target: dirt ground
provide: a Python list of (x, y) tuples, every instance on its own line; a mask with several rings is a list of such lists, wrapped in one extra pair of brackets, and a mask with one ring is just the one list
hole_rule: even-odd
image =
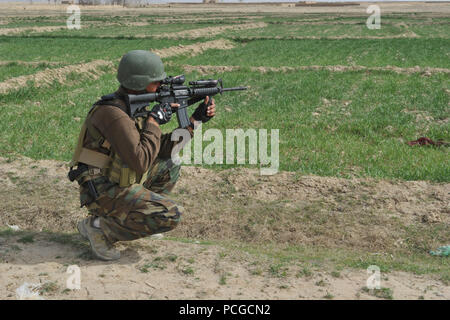
[[(143, 13), (160, 14), (180, 14), (201, 13), (242, 14), (265, 13), (284, 14), (321, 13), (365, 14), (367, 7), (372, 4), (377, 4), (381, 7), (382, 13), (407, 13), (420, 12), (433, 14), (436, 16), (447, 16), (450, 12), (450, 5), (445, 2), (441, 3), (435, 2), (403, 2), (399, 3), (367, 2), (363, 2), (355, 6), (333, 6), (325, 7), (301, 6), (295, 7), (283, 5), (259, 4), (210, 4), (206, 5), (200, 4), (157, 4), (149, 6), (145, 8), (124, 8), (121, 6), (82, 6), (82, 11), (91, 14), (101, 13), (106, 14), (122, 12), (124, 14), (139, 14)], [(28, 5), (13, 3), (0, 3), (0, 16), (13, 16), (66, 15), (66, 9), (67, 5), (54, 5), (38, 4)]]
[[(370, 67), (354, 65), (355, 66), (334, 65), (330, 66), (326, 66), (310, 65), (312, 66), (280, 67), (250, 67), (250, 70), (262, 73), (271, 72), (285, 72), (301, 70), (325, 70), (333, 72), (362, 71), (391, 71), (396, 73), (411, 74), (418, 73), (427, 76), (436, 73), (450, 73), (450, 69), (446, 68), (417, 67), (403, 68), (394, 66), (378, 67)], [(229, 72), (240, 69), (240, 66), (230, 66), (208, 65), (183, 65), (183, 69), (188, 73), (195, 71), (203, 75), (207, 75), (214, 72), (218, 73)]]
[(91, 62), (81, 64), (65, 66), (60, 68), (52, 69), (47, 69), (43, 71), (37, 72), (34, 74), (15, 77), (2, 82), (0, 82), (0, 93), (6, 93), (12, 90), (16, 90), (19, 88), (26, 87), (30, 80), (32, 81), (36, 87), (43, 86), (48, 86), (55, 82), (64, 83), (69, 75), (75, 72), (88, 78), (96, 79), (104, 73), (100, 68), (103, 67), (113, 67), (111, 62), (103, 60), (96, 60)]
[[(83, 253), (81, 249), (74, 250), (66, 245), (36, 239), (30, 244), (17, 244), (18, 249), (12, 254), (7, 254), (0, 266), (0, 299), (17, 299), (15, 291), (26, 282), (41, 285), (43, 289), (40, 295), (45, 299), (325, 299), (379, 299), (363, 289), (368, 276), (365, 270), (357, 271), (343, 270), (338, 276), (323, 272), (317, 272), (307, 277), (296, 277), (297, 267), (292, 267), (287, 270), (287, 276), (281, 278), (254, 270), (255, 266), (248, 257), (238, 253), (224, 256), (221, 248), (217, 246), (152, 239), (140, 240), (119, 247), (122, 251), (122, 258), (117, 262), (80, 261), (79, 255)], [(390, 289), (393, 295), (383, 298), (406, 299), (450, 299), (450, 288), (437, 281), (426, 276), (419, 276), (401, 272), (393, 272), (381, 278), (381, 285)], [(76, 265), (80, 268), (81, 286), (80, 290), (66, 290), (68, 264)], [(0, 251), (6, 245), (0, 242)]]
[[(294, 244), (299, 243), (331, 247), (361, 248), (377, 254), (383, 254), (384, 250), (402, 246), (405, 236), (393, 221), (417, 225), (450, 224), (448, 185), (423, 182), (378, 181), (371, 179), (344, 179), (310, 176), (297, 177), (295, 173), (281, 172), (274, 176), (260, 177), (257, 170), (239, 169), (217, 171), (196, 167), (183, 167), (182, 175), (173, 195), (186, 209), (184, 220), (178, 228), (166, 235), (176, 239), (149, 238), (118, 244), (123, 256), (118, 262), (103, 262), (90, 259), (89, 246), (75, 231), (76, 222), (86, 216), (86, 210), (79, 208), (76, 183), (72, 184), (66, 178), (67, 168), (64, 162), (49, 160), (33, 161), (27, 158), (11, 161), (0, 158), (0, 200), (3, 204), (0, 210), (0, 227), (15, 226), (26, 233), (13, 233), (0, 238), (0, 299), (17, 299), (15, 290), (26, 282), (42, 285), (41, 296), (46, 299), (328, 299), (373, 299), (382, 298), (407, 299), (450, 299), (450, 288), (435, 277), (401, 272), (391, 272), (382, 276), (382, 287), (392, 290), (376, 295), (364, 290), (367, 278), (366, 270), (344, 269), (337, 275), (329, 270), (319, 268), (309, 274), (301, 276), (303, 264), (292, 263), (282, 273), (270, 271), (270, 263), (260, 257), (221, 245), (220, 241), (232, 240), (258, 244), (270, 239), (278, 243)], [(66, 290), (67, 265), (78, 265), (81, 270), (81, 290)], [(367, 227), (368, 220), (377, 226)], [(204, 240), (217, 240), (212, 245)], [(278, 219), (274, 226), (269, 219)], [(311, 220), (306, 224), (300, 217)], [(187, 238), (193, 241), (185, 242), (179, 240)]]

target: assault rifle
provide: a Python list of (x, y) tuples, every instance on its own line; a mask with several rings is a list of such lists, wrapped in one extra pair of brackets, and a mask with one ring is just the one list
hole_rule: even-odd
[[(221, 94), (224, 92), (246, 90), (248, 87), (243, 87), (223, 88), (222, 79), (215, 80), (213, 79), (190, 81), (188, 86), (183, 85), (185, 81), (185, 75), (180, 75), (174, 77), (170, 76), (163, 80), (157, 92), (153, 93), (140, 94), (136, 95), (130, 94), (127, 97), (127, 103), (128, 113), (132, 118), (141, 117), (147, 117), (149, 112), (146, 108), (151, 102), (158, 102), (162, 104), (169, 103), (177, 103), (181, 105), (176, 109), (177, 119), (180, 127), (185, 128), (189, 126), (190, 122), (187, 110), (189, 106), (202, 100), (207, 96), (213, 96), (219, 93)], [(208, 105), (212, 102), (210, 99)]]

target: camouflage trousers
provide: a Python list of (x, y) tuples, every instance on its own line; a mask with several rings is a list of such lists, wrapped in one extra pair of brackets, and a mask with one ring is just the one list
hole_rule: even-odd
[[(157, 159), (149, 171), (144, 184), (134, 184), (128, 187), (122, 188), (105, 177), (100, 177), (92, 180), (100, 196), (97, 200), (87, 206), (90, 214), (100, 217), (100, 227), (110, 242), (133, 240), (154, 234), (166, 232), (175, 228), (180, 221), (183, 212), (183, 208), (167, 197), (173, 188), (179, 177), (180, 166), (174, 164), (170, 159)], [(83, 184), (80, 188), (80, 199), (82, 203), (89, 195), (88, 189)]]

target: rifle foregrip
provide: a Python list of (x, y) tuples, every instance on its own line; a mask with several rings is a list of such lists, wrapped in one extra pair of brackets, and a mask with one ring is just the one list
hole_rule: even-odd
[(221, 89), (216, 87), (212, 87), (214, 88), (196, 88), (194, 92), (194, 95), (199, 96), (205, 97), (207, 96), (214, 95), (221, 92)]

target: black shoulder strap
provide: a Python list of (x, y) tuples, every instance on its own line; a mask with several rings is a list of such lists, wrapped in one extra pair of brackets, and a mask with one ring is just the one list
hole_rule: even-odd
[(120, 104), (112, 101), (120, 98), (114, 93), (110, 93), (112, 94), (105, 95), (101, 97), (101, 99), (94, 103), (89, 112), (91, 112), (95, 106), (100, 105), (109, 105), (121, 108), (124, 106)]
[(102, 101), (107, 100), (113, 100), (117, 98), (116, 93), (110, 93), (112, 94), (105, 95), (101, 97), (101, 99)]

